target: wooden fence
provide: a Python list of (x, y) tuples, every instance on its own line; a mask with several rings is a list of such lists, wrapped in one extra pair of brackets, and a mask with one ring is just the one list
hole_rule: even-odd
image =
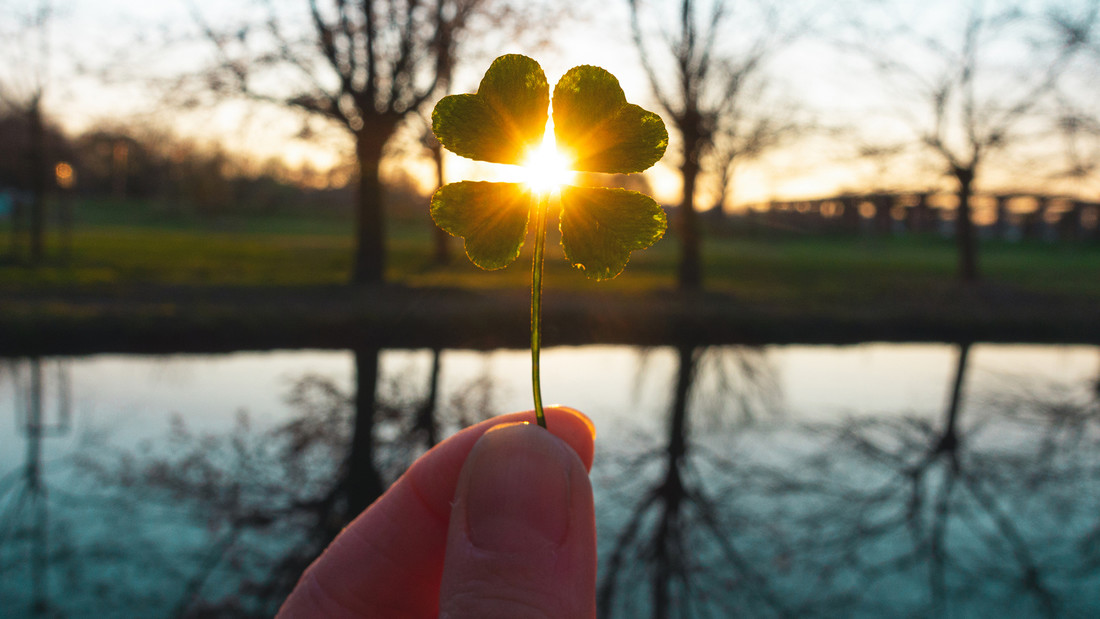
[[(786, 231), (800, 233), (835, 233), (875, 235), (934, 234), (951, 237), (954, 233), (957, 199), (949, 193), (875, 193), (859, 195), (844, 195), (815, 200), (781, 201), (752, 205), (740, 212), (723, 214), (715, 209), (701, 214), (709, 226), (730, 230), (767, 231)], [(1027, 194), (978, 194), (971, 199), (972, 216), (982, 238), (1009, 240), (1078, 241), (1100, 241), (1100, 203), (1058, 196)]]

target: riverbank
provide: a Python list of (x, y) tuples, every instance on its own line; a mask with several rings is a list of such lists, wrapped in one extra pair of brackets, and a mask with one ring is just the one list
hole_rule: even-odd
[[(254, 217), (233, 221), (168, 221), (131, 206), (85, 204), (67, 246), (52, 238), (46, 260), (35, 268), (0, 254), (0, 356), (64, 353), (207, 351), (288, 348), (349, 348), (363, 343), (403, 347), (527, 347), (529, 335), (530, 242), (516, 264), (500, 271), (480, 271), (462, 255), (457, 239), (452, 239), (450, 261), (441, 265), (432, 260), (432, 228), (426, 217), (394, 221), (389, 233), (387, 287), (348, 287), (353, 242), (347, 222), (307, 217)], [(704, 240), (705, 293), (680, 294), (674, 287), (679, 250), (674, 234), (634, 256), (621, 277), (605, 282), (591, 282), (569, 266), (552, 231), (546, 247), (545, 345), (628, 344), (914, 341), (1100, 342), (1100, 244), (983, 241), (979, 255), (983, 282), (966, 287), (956, 280), (956, 249), (951, 240), (935, 236), (807, 236), (779, 232), (739, 236), (708, 234)]]
[[(0, 305), (0, 356), (113, 352), (205, 352), (305, 348), (350, 348), (363, 345), (409, 348), (438, 346), (482, 349), (528, 346), (529, 300), (526, 291), (397, 286), (370, 287), (326, 286), (265, 287), (132, 285), (7, 293)], [(595, 344), (669, 345), (676, 344), (847, 343), (867, 341), (976, 341), (1054, 343), (1100, 343), (1100, 306), (1089, 297), (1027, 292), (991, 283), (968, 287), (952, 284), (933, 291), (926, 287), (907, 295), (903, 290), (871, 299), (807, 298), (791, 302), (751, 300), (728, 293), (679, 294), (669, 289), (634, 292), (549, 291), (544, 302), (544, 346)]]

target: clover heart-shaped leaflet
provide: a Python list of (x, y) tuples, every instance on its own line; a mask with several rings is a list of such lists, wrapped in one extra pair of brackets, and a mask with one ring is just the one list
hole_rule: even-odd
[(464, 238), (465, 251), (470, 260), (481, 269), (494, 270), (506, 267), (517, 258), (527, 234), (529, 217), (534, 197), (531, 191), (516, 183), (462, 181), (448, 184), (438, 190), (432, 199), (431, 215), (435, 224), (450, 234)]
[(662, 237), (667, 226), (665, 213), (652, 198), (639, 192), (615, 188), (563, 186), (561, 190), (561, 213), (560, 218), (561, 244), (567, 259), (590, 279), (603, 280), (614, 278), (623, 271), (632, 251), (647, 248)]
[(663, 122), (659, 116), (627, 101), (622, 89), (614, 75), (599, 67), (583, 65), (571, 69), (559, 80), (554, 89), (553, 104), (554, 131), (558, 149), (562, 151), (578, 170), (602, 173), (634, 173), (646, 170), (658, 161), (663, 155), (668, 143), (668, 135)]
[(537, 62), (526, 56), (511, 54), (500, 57), (493, 62), (480, 84), (476, 94), (462, 94), (445, 96), (435, 108), (432, 115), (433, 131), (442, 144), (460, 156), (488, 162), (521, 165), (529, 152), (543, 141), (548, 116), (549, 90), (545, 75)]

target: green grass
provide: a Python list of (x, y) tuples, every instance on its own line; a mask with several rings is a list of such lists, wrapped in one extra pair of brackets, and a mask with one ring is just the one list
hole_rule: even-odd
[[(707, 290), (728, 293), (752, 301), (798, 302), (807, 298), (869, 300), (899, 295), (909, 297), (927, 294), (945, 295), (956, 289), (956, 249), (951, 241), (934, 238), (856, 239), (850, 238), (789, 237), (769, 239), (707, 238), (704, 245), (704, 279)], [(981, 247), (980, 264), (985, 281), (1020, 289), (1025, 292), (1079, 295), (1100, 299), (1100, 246), (986, 243)], [(671, 236), (647, 251), (635, 253), (623, 274), (610, 282), (591, 282), (569, 267), (556, 244), (548, 245), (546, 285), (553, 289), (629, 291), (675, 288), (679, 246)], [(514, 265), (499, 273), (484, 273), (461, 258), (445, 268), (412, 268), (417, 264), (426, 265), (422, 248), (410, 239), (397, 261), (401, 266), (393, 273), (399, 280), (416, 285), (455, 285), (471, 287), (521, 287), (529, 284), (530, 257), (526, 251)]]
[[(224, 218), (214, 221), (169, 214), (152, 204), (81, 204), (69, 256), (62, 256), (56, 236), (49, 239), (50, 252), (44, 265), (32, 269), (4, 258), (0, 265), (0, 291), (137, 284), (283, 286), (344, 283), (349, 279), (353, 244), (350, 222), (333, 217), (290, 215)], [(955, 245), (940, 238), (837, 238), (788, 236), (750, 239), (707, 238), (704, 247), (706, 288), (752, 301), (795, 303), (819, 300), (861, 301), (948, 295), (955, 291)], [(1025, 292), (1063, 294), (1100, 299), (1100, 244), (987, 243), (981, 245), (980, 266), (985, 281)], [(452, 263), (442, 268), (431, 264), (431, 224), (426, 216), (413, 215), (390, 222), (388, 279), (405, 285), (512, 289), (529, 287), (531, 241), (517, 263), (499, 272), (481, 272), (462, 256), (460, 241), (454, 239)], [(593, 283), (567, 265), (553, 232), (548, 240), (545, 285), (549, 289), (631, 292), (674, 288), (679, 246), (672, 234), (647, 251), (636, 252), (623, 275), (609, 282)], [(0, 256), (10, 256), (10, 231), (0, 226)]]
[(0, 280), (6, 285), (33, 287), (45, 286), (147, 283), (199, 285), (289, 285), (346, 282), (352, 241), (347, 235), (291, 234), (160, 229), (130, 226), (105, 226), (80, 230), (74, 234), (71, 253), (67, 259), (55, 253), (42, 266), (31, 268), (10, 264), (0, 266)]

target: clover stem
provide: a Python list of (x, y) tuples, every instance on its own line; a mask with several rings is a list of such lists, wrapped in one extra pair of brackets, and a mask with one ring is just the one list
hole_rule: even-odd
[(532, 271), (531, 324), (532, 380), (532, 386), (536, 418), (539, 425), (546, 429), (546, 424), (541, 395), (540, 368), (542, 279), (544, 256), (547, 210), (549, 199), (549, 191), (539, 192), (537, 199), (535, 241)]

